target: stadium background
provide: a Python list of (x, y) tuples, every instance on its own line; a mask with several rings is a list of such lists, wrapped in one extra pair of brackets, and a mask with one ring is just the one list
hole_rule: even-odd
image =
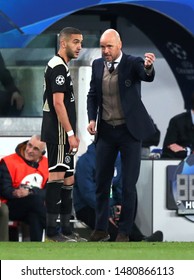
[[(73, 25), (83, 26), (85, 34), (89, 44), (94, 32), (99, 29), (92, 20), (99, 16), (102, 23), (101, 27), (105, 29), (109, 27), (118, 28), (123, 32), (123, 38), (126, 42), (126, 50), (128, 50), (128, 35), (130, 35), (131, 51), (143, 55), (143, 51), (148, 48), (156, 52), (159, 61), (156, 66), (159, 79), (154, 89), (154, 96), (145, 86), (144, 90), (149, 93), (148, 98), (144, 97), (148, 110), (162, 131), (162, 136), (164, 135), (168, 119), (177, 113), (189, 108), (189, 97), (194, 88), (194, 54), (193, 49), (194, 19), (194, 2), (190, 0), (166, 1), (102, 1), (86, 0), (74, 1), (58, 0), (54, 1), (50, 0), (34, 1), (16, 0), (2, 0), (0, 4), (0, 48), (8, 62), (11, 69), (13, 59), (9, 54), (15, 56), (16, 52), (27, 57), (29, 48), (40, 46), (46, 37), (50, 36), (49, 44), (54, 44), (54, 48), (57, 48), (56, 36), (52, 37), (52, 34), (56, 35), (60, 27), (67, 23)], [(99, 244), (95, 246), (96, 253), (93, 258), (103, 258), (99, 252), (101, 251), (105, 258), (110, 258), (112, 250), (116, 250), (112, 258), (117, 258), (150, 259), (160, 258), (171, 259), (192, 259), (192, 246), (183, 244), (177, 245), (172, 249), (173, 244), (168, 243), (155, 246), (151, 244), (140, 244), (128, 245), (127, 253), (123, 256), (123, 246)], [(0, 125), (0, 145), (4, 150), (0, 154), (9, 152), (21, 138), (30, 136), (39, 129), (41, 116), (26, 116), (18, 120), (2, 117)], [(12, 259), (25, 258), (37, 258), (38, 254), (35, 246), (30, 245), (34, 252), (29, 254), (29, 245), (22, 244), (18, 246), (10, 245), (10, 251), (1, 245), (0, 257), (6, 259)], [(80, 248), (79, 253), (85, 258), (87, 250), (79, 244), (72, 248), (71, 253), (64, 243), (63, 248), (58, 249), (58, 258), (77, 258), (76, 250)], [(42, 258), (49, 258), (52, 246), (46, 245)], [(98, 54), (98, 45), (94, 45), (95, 53), (90, 52), (90, 60)], [(82, 135), (86, 145), (88, 140), (86, 135)], [(22, 131), (21, 124), (23, 120), (26, 125)], [(82, 106), (84, 98), (78, 105), (78, 109)], [(21, 133), (14, 129), (19, 126)], [(86, 77), (91, 73), (86, 70)], [(94, 40), (98, 40), (100, 32)], [(75, 66), (80, 66), (78, 62)], [(61, 249), (66, 249), (63, 253)], [(57, 259), (57, 250), (55, 253)]]

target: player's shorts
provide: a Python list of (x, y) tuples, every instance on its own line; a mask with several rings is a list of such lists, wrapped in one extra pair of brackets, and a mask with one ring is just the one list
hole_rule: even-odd
[[(69, 150), (69, 146), (67, 151), (67, 145), (59, 145), (47, 143), (47, 148), (48, 162), (49, 172), (65, 172), (67, 173), (65, 177), (69, 177), (70, 176), (74, 173), (74, 156), (69, 154), (68, 152)], [(70, 175), (68, 176), (68, 174), (72, 174)]]

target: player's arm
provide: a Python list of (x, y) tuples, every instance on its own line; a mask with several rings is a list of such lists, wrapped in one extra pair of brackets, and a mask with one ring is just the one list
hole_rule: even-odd
[(64, 104), (64, 93), (62, 93), (58, 92), (58, 93), (53, 94), (53, 103), (58, 119), (62, 125), (66, 132), (71, 131), (72, 129), (68, 116), (66, 108)]
[[(63, 127), (66, 132), (68, 132), (72, 130), (72, 127), (70, 123), (66, 108), (64, 104), (64, 93), (56, 92), (58, 93), (53, 94), (53, 104), (59, 121)], [(69, 145), (70, 143), (70, 152), (71, 152), (73, 148), (79, 149), (78, 148), (79, 144), (79, 140), (78, 139), (75, 135), (72, 135), (68, 137)]]

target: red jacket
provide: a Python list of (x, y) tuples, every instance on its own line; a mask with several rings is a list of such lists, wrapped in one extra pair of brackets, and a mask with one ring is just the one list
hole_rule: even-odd
[(20, 156), (16, 154), (12, 154), (3, 158), (4, 161), (8, 169), (12, 179), (12, 185), (14, 188), (18, 188), (21, 184), (42, 188), (44, 187), (46, 182), (48, 178), (48, 165), (47, 158), (43, 156), (41, 160), (38, 163), (38, 167), (36, 168), (32, 166), (26, 164), (24, 160)]
[[(27, 185), (32, 188), (33, 192), (39, 194), (40, 190), (44, 188), (48, 178), (48, 163), (47, 159), (44, 155), (39, 162), (30, 162), (24, 159), (21, 155), (21, 144), (16, 149), (16, 153), (6, 156), (0, 160), (0, 196), (6, 200), (14, 198), (12, 194), (13, 188), (17, 188), (21, 185)], [(23, 149), (23, 144), (22, 147)]]

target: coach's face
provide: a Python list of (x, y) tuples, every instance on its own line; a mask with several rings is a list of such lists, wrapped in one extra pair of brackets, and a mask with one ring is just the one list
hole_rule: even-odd
[(120, 39), (121, 38), (117, 36), (119, 35), (113, 31), (108, 31), (110, 32), (106, 32), (101, 36), (100, 43), (100, 44), (102, 55), (107, 62), (110, 62), (115, 60), (119, 57), (121, 53), (122, 43)]

